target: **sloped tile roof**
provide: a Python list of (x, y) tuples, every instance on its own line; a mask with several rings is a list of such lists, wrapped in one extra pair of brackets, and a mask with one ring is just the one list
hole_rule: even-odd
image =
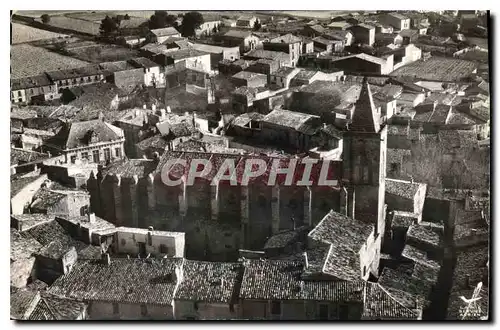
[(417, 319), (418, 315), (415, 311), (402, 305), (398, 302), (385, 290), (377, 283), (366, 282), (366, 297), (363, 312), (363, 317), (371, 319), (402, 319), (406, 320), (413, 319)]
[(80, 260), (75, 263), (71, 272), (58, 278), (49, 289), (49, 293), (59, 296), (74, 299), (80, 299), (86, 301), (101, 301), (136, 304), (172, 305), (174, 292), (177, 283), (175, 273), (176, 266), (181, 266), (182, 259), (174, 258), (167, 259), (112, 259), (109, 265), (104, 264), (101, 260)]
[(184, 277), (177, 290), (174, 299), (194, 301), (197, 302), (223, 303), (235, 303), (239, 288), (239, 282), (244, 269), (240, 263), (231, 263), (185, 260), (183, 266)]

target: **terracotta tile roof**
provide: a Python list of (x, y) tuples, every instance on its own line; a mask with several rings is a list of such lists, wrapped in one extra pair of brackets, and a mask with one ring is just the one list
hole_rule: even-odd
[[(35, 238), (38, 242), (44, 246), (47, 246), (52, 243), (58, 243), (53, 247), (57, 247), (58, 250), (68, 250), (73, 247), (75, 247), (78, 253), (89, 245), (75, 239), (67, 232), (65, 228), (60, 225), (57, 221), (52, 221), (50, 222), (43, 223), (29, 229), (27, 232), (28, 233)], [(49, 252), (50, 248), (47, 248), (48, 253)]]
[(183, 279), (176, 291), (174, 299), (179, 300), (185, 300), (199, 302), (222, 303), (236, 303), (241, 277), (244, 269), (240, 263), (233, 263), (213, 262), (185, 260), (183, 266)]
[(11, 148), (10, 156), (11, 162), (11, 166), (26, 163), (39, 162), (50, 157), (48, 154), (41, 153), (29, 150), (27, 150), (16, 148)]
[(302, 227), (295, 230), (288, 230), (280, 232), (270, 237), (266, 242), (264, 246), (264, 250), (269, 249), (281, 249), (292, 244), (298, 240), (301, 232), (307, 230), (307, 227)]
[(275, 109), (265, 116), (261, 121), (264, 122), (273, 124), (292, 128), (297, 129), (301, 126), (306, 122), (314, 118), (319, 118), (318, 116), (306, 114), (301, 113), (282, 109)]
[(416, 214), (408, 212), (398, 211), (394, 211), (391, 223), (392, 228), (398, 227), (400, 228), (404, 228), (408, 229), (411, 225), (417, 222), (418, 218)]
[(87, 307), (85, 303), (80, 302), (73, 300), (67, 299), (63, 299), (53, 296), (47, 294), (43, 294), (35, 308), (28, 318), (30, 320), (75, 320), (82, 316), (83, 313)]
[(387, 193), (391, 194), (409, 199), (414, 200), (416, 194), (420, 187), (421, 183), (416, 183), (409, 181), (400, 180), (394, 179), (386, 179), (386, 195)]
[(431, 245), (435, 247), (440, 247), (442, 242), (440, 235), (431, 230), (421, 226), (417, 224), (412, 224), (407, 233), (407, 238), (409, 242), (413, 241), (418, 242), (422, 242)]
[(402, 256), (426, 267), (439, 270), (440, 268), (440, 264), (436, 261), (429, 258), (428, 257), (425, 251), (419, 249), (411, 245), (407, 244), (406, 244), (404, 250), (403, 248)]
[(346, 247), (358, 252), (361, 247), (366, 241), (368, 237), (373, 230), (373, 226), (348, 217), (340, 213), (331, 210), (308, 235), (311, 238), (315, 240)]
[(364, 302), (363, 317), (371, 319), (402, 319), (406, 320), (419, 318), (417, 312), (404, 306), (397, 301), (383, 288), (377, 283), (366, 282), (366, 297)]
[(14, 261), (25, 259), (30, 257), (41, 249), (42, 245), (33, 237), (28, 233), (24, 232), (20, 232), (15, 229), (11, 228), (10, 231), (10, 259)]
[(245, 260), (244, 263), (245, 268), (240, 293), (240, 299), (277, 300), (293, 300), (300, 299), (302, 290), (300, 284), (301, 283), (300, 276), (304, 268), (303, 262), (293, 262), (278, 260)]
[(175, 287), (177, 283), (175, 273), (176, 267), (181, 265), (182, 259), (171, 258), (167, 259), (112, 259), (109, 265), (104, 264), (102, 260), (78, 260), (69, 273), (58, 278), (49, 289), (49, 293), (59, 296), (74, 299), (80, 299), (86, 301), (101, 301), (121, 303), (139, 304), (172, 305)]
[(139, 178), (145, 177), (150, 173), (156, 168), (156, 161), (149, 159), (124, 159), (112, 163), (103, 170), (103, 176), (110, 174), (117, 174), (122, 177), (131, 178), (135, 175)]
[(335, 276), (337, 278), (342, 280), (353, 281), (361, 280), (361, 274), (360, 257), (358, 253), (349, 248), (345, 246), (332, 244), (330, 248), (329, 252), (322, 271), (324, 273)]
[(24, 289), (20, 289), (15, 292), (10, 294), (10, 315), (12, 319), (17, 319), (19, 320), (26, 319), (29, 315), (32, 309), (40, 298), (39, 294), (35, 291), (28, 290)]
[(180, 34), (179, 30), (178, 32), (174, 27), (165, 27), (167, 28), (153, 29), (149, 31), (158, 37), (169, 36)]
[(109, 142), (119, 140), (123, 138), (123, 133), (120, 129), (102, 121), (102, 120), (97, 119), (87, 121), (70, 123), (60, 130), (51, 140), (51, 144), (57, 145), (63, 149), (71, 149), (90, 145), (94, 142), (91, 142), (91, 137), (95, 137), (96, 143), (105, 142)]
[(18, 222), (21, 226), (21, 230), (24, 231), (29, 229), (30, 228), (43, 223), (52, 221), (55, 219), (54, 215), (50, 215), (37, 213), (32, 213), (34, 214), (29, 214), (11, 215), (11, 219), (12, 219)]
[(410, 309), (414, 309), (418, 298), (427, 299), (431, 288), (431, 284), (427, 282), (412, 276), (407, 271), (414, 272), (410, 269), (399, 268), (395, 270), (388, 268), (384, 268), (378, 282), (382, 288), (388, 292), (393, 298), (405, 307)]

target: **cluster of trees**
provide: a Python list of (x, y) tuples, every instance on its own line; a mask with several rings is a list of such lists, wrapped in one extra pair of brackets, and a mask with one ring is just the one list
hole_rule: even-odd
[[(189, 12), (185, 14), (179, 14), (178, 17), (174, 15), (168, 14), (168, 11), (155, 11), (155, 14), (153, 14), (148, 22), (148, 27), (151, 29), (156, 29), (168, 27), (174, 27), (180, 30), (181, 34), (186, 37), (190, 37), (195, 36), (195, 30), (201, 26), (204, 22), (203, 16), (198, 12)], [(182, 17), (182, 24), (179, 26), (177, 19), (179, 17)]]
[[(183, 36), (187, 37), (191, 37), (195, 36), (195, 31), (204, 23), (204, 19), (201, 13), (194, 11), (179, 15), (179, 17), (183, 17), (182, 23), (179, 27), (177, 20), (178, 16), (172, 15), (165, 11), (155, 11), (146, 24), (149, 29), (158, 29), (168, 27), (174, 27), (180, 31)], [(117, 33), (119, 30), (121, 21), (130, 19), (129, 14), (125, 15), (118, 15), (113, 17), (107, 16), (101, 21), (100, 30), (101, 35), (106, 36), (110, 36)]]
[(256, 31), (261, 30), (259, 29), (263, 26), (262, 25), (259, 19), (258, 18), (255, 22), (253, 27), (254, 31)]

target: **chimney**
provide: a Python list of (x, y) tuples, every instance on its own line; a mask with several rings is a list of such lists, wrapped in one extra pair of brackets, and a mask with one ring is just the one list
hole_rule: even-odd
[(155, 111), (156, 111), (156, 104), (152, 104), (152, 110)]
[(166, 114), (165, 109), (161, 109), (160, 111), (160, 115), (163, 120), (166, 116)]
[(306, 271), (309, 267), (308, 257), (307, 252), (303, 252), (304, 259), (305, 265), (305, 266)]
[(102, 262), (106, 265), (110, 265), (111, 261), (109, 253), (103, 253), (102, 256)]
[(96, 220), (95, 213), (90, 213), (89, 211), (88, 215), (88, 219), (89, 223), (95, 223)]
[(152, 246), (152, 235), (153, 227), (151, 226), (149, 226), (148, 229), (147, 237), (148, 241), (148, 245), (151, 246)]
[(143, 109), (147, 109), (147, 105), (145, 104), (143, 104)]
[(187, 110), (184, 115), (186, 116), (184, 117), (189, 117), (189, 113)]
[(170, 106), (166, 106), (168, 107), (166, 109), (167, 113), (171, 113), (171, 109)]

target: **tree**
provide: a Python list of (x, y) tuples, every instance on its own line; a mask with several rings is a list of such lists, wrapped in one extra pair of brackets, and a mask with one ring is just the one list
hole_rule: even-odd
[(112, 34), (117, 32), (119, 27), (119, 24), (116, 19), (114, 19), (108, 16), (107, 16), (101, 21), (100, 30), (100, 34), (104, 36), (108, 36)]
[(183, 20), (181, 28), (182, 35), (185, 37), (190, 37), (195, 36), (195, 30), (199, 28), (204, 22), (204, 18), (203, 17), (199, 12), (193, 11), (194, 12), (189, 12), (185, 14)]
[(261, 26), (261, 24), (259, 20), (257, 19), (254, 24), (253, 29), (256, 31), (260, 30)]
[(130, 20), (130, 16), (127, 14), (125, 14), (124, 19), (125, 20)]
[(156, 29), (163, 28), (175, 25), (177, 18), (175, 15), (169, 15), (167, 11), (155, 11), (155, 13), (153, 14), (148, 22), (148, 25), (150, 29)]
[(213, 29), (212, 30), (212, 31), (214, 34), (218, 32), (218, 27), (216, 24)]
[(46, 14), (43, 14), (41, 17), (42, 22), (45, 24), (46, 24), (50, 22), (50, 16)]

